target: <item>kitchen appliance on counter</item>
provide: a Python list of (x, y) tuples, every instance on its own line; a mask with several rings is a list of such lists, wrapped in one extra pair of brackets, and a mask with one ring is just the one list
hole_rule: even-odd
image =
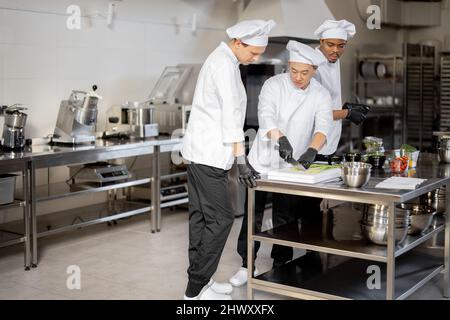
[(6, 149), (20, 149), (24, 147), (26, 142), (25, 139), (25, 127), (27, 118), (27, 114), (21, 112), (28, 109), (23, 107), (19, 103), (6, 108), (2, 108), (2, 112), (4, 117), (4, 124), (2, 138), (2, 147)]
[(127, 102), (122, 105), (113, 105), (107, 112), (107, 119), (106, 130), (103, 135), (105, 138), (112, 137), (124, 137), (134, 139), (144, 139), (148, 137), (154, 137), (159, 135), (158, 124), (153, 122), (153, 108), (145, 102), (136, 102)]
[(128, 170), (126, 165), (122, 165), (114, 164), (106, 162), (96, 162), (82, 165), (74, 166), (69, 166), (70, 177), (69, 181), (72, 180), (72, 183), (96, 183), (100, 184), (121, 181), (129, 178), (130, 174)]
[(201, 68), (201, 64), (179, 64), (176, 66), (170, 66), (165, 68), (157, 83), (153, 89), (147, 101), (148, 105), (152, 108), (153, 122), (158, 124), (159, 134), (171, 135), (175, 132), (182, 136), (188, 122), (197, 79)]
[(103, 98), (94, 91), (98, 90), (95, 84), (92, 88), (94, 90), (89, 92), (73, 90), (68, 100), (63, 100), (60, 106), (57, 121), (52, 140), (53, 143), (78, 144), (81, 143), (92, 143), (95, 139), (95, 129), (97, 118), (98, 108), (97, 110), (98, 101)]

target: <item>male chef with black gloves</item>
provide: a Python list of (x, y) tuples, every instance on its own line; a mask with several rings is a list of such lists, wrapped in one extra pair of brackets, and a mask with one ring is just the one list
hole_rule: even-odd
[(365, 105), (346, 102), (343, 106), (342, 102), (340, 64), (340, 59), (346, 48), (349, 39), (353, 37), (356, 33), (355, 25), (345, 20), (335, 21), (331, 20), (327, 20), (315, 31), (315, 35), (320, 39), (320, 45), (315, 49), (319, 52), (327, 59), (327, 63), (321, 67), (315, 75), (315, 79), (321, 83), (330, 93), (333, 105), (333, 124), (326, 147), (319, 153), (322, 155), (331, 155), (335, 153), (341, 137), (342, 125), (342, 120), (347, 119), (356, 125), (360, 125), (365, 120), (370, 108)]

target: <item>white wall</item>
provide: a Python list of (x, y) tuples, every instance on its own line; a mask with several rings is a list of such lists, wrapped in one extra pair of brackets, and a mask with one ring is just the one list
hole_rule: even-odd
[[(72, 89), (88, 90), (94, 83), (98, 85), (98, 92), (104, 97), (99, 106), (99, 128), (104, 126), (104, 113), (112, 104), (120, 104), (127, 100), (142, 100), (147, 97), (159, 76), (165, 66), (185, 62), (202, 62), (219, 41), (225, 38), (224, 28), (236, 22), (236, 5), (231, 1), (183, 0), (125, 0), (117, 5), (117, 19), (112, 29), (107, 28), (104, 18), (89, 19), (84, 18), (82, 22), (82, 30), (71, 31), (66, 28), (66, 9), (69, 4), (78, 4), (82, 9), (82, 14), (87, 15), (98, 10), (106, 14), (108, 0), (89, 1), (85, 0), (50, 0), (32, 1), (2, 0), (0, 4), (0, 75), (0, 103), (9, 104), (20, 102), (30, 107), (26, 130), (28, 137), (37, 137), (46, 135), (52, 131), (55, 124), (60, 101), (68, 97)], [(192, 33), (188, 23), (196, 13), (199, 27), (197, 34)], [(178, 21), (182, 26), (176, 27), (173, 21)]]
[[(106, 15), (108, 0), (0, 0), (0, 104), (8, 105), (19, 102), (29, 106), (26, 137), (42, 137), (54, 131), (60, 100), (67, 99), (72, 89), (89, 90), (92, 84), (98, 84), (98, 91), (104, 98), (99, 105), (99, 129), (104, 128), (106, 111), (112, 104), (120, 104), (128, 100), (142, 100), (147, 98), (165, 66), (181, 63), (201, 63), (220, 41), (226, 39), (225, 29), (237, 21), (237, 4), (230, 0), (124, 0), (116, 5), (117, 14), (113, 28), (107, 28), (105, 18), (83, 18), (81, 30), (70, 31), (66, 27), (66, 8), (73, 3), (79, 5), (84, 16), (98, 12)], [(39, 204), (39, 212), (45, 213), (79, 206), (80, 199), (70, 198)], [(54, 168), (50, 173), (50, 182), (63, 181), (69, 176), (66, 168)], [(96, 194), (83, 198), (83, 205), (105, 200), (105, 194)], [(0, 223), (21, 217), (16, 210), (0, 215)], [(47, 170), (39, 170), (38, 175), (38, 184), (47, 183)], [(191, 31), (192, 14), (197, 14), (197, 30), (195, 34)], [(148, 166), (152, 163), (148, 157), (139, 162)]]

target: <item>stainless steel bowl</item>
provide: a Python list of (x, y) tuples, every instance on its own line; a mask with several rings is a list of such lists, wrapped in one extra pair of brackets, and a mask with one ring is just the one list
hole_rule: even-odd
[(371, 175), (370, 171), (372, 167), (372, 165), (366, 163), (360, 162), (351, 162), (345, 163), (342, 167), (341, 172), (341, 176), (345, 184), (350, 187), (361, 187), (368, 183)]
[(425, 231), (431, 226), (433, 219), (433, 214), (413, 214), (415, 215), (411, 215), (411, 222), (409, 227), (408, 234), (413, 235), (420, 234)]
[(450, 139), (446, 138), (443, 138), (438, 141), (438, 147), (446, 149), (446, 148), (450, 148)]
[[(382, 205), (372, 204), (374, 205), (364, 205), (363, 214), (363, 220), (362, 218), (363, 223), (373, 225), (388, 225), (389, 221), (388, 216), (389, 218), (389, 213), (386, 206)], [(407, 226), (409, 223), (409, 218), (408, 213), (404, 210), (399, 210), (395, 209), (395, 224), (398, 226)]]
[(436, 209), (432, 207), (426, 205), (420, 204), (404, 203), (399, 206), (404, 210), (407, 211), (410, 217), (411, 221), (409, 227), (408, 234), (414, 235), (415, 234), (419, 234), (423, 232), (428, 229), (431, 225), (433, 217), (436, 213)]
[[(367, 239), (376, 244), (381, 245), (387, 245), (388, 237), (388, 226), (374, 226), (363, 224), (361, 224), (361, 229), (363, 234)], [(408, 227), (395, 227), (395, 240), (396, 244), (400, 244), (406, 239), (408, 232)]]
[[(361, 221), (365, 224), (371, 225), (386, 226), (389, 224), (388, 218), (374, 217), (368, 216)], [(411, 222), (411, 218), (409, 217), (405, 217), (407, 218), (396, 218), (394, 223), (396, 227), (408, 226)]]
[(440, 162), (446, 163), (450, 163), (450, 148), (447, 148), (442, 147), (438, 148), (438, 157)]
[(436, 214), (441, 214), (445, 213), (446, 207), (446, 193), (445, 187), (430, 192), (420, 197), (420, 203), (431, 207), (435, 209), (436, 209)]

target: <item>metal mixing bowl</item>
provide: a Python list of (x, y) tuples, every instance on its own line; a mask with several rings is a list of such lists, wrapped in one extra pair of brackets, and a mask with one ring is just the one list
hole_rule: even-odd
[(433, 214), (414, 214), (416, 215), (411, 215), (411, 221), (408, 232), (411, 235), (420, 234), (426, 230), (431, 226), (433, 219)]
[[(367, 239), (376, 244), (381, 245), (387, 245), (388, 237), (388, 226), (374, 226), (368, 225), (361, 223), (361, 229), (363, 234)], [(408, 232), (408, 227), (395, 227), (395, 240), (396, 244), (400, 244), (406, 239)]]
[(366, 163), (360, 162), (351, 162), (349, 163), (345, 163), (342, 167), (341, 172), (341, 176), (345, 184), (350, 187), (361, 187), (368, 183), (371, 175), (370, 171), (372, 167), (372, 165)]
[(450, 148), (446, 148), (442, 147), (437, 149), (439, 150), (438, 151), (439, 161), (445, 163), (450, 163)]
[[(367, 216), (361, 221), (365, 224), (369, 225), (386, 226), (389, 224), (388, 218), (377, 217), (371, 216)], [(411, 221), (411, 217), (407, 217), (403, 218), (395, 218), (395, 226), (398, 227), (408, 226), (409, 225)]]
[(426, 205), (427, 205), (436, 209), (436, 214), (441, 214), (445, 213), (446, 207), (446, 191), (445, 186), (433, 191), (429, 192), (426, 194), (420, 197), (420, 203)]
[[(367, 212), (363, 214), (363, 218), (362, 220), (364, 223), (374, 225), (374, 224), (381, 225), (388, 225), (389, 221), (387, 214), (386, 215), (369, 212)], [(405, 226), (409, 225), (410, 221), (410, 219), (409, 215), (405, 214), (405, 212), (399, 211), (396, 210), (396, 212), (394, 220), (396, 225)]]
[(432, 207), (426, 205), (418, 204), (404, 203), (400, 205), (401, 209), (408, 211), (411, 221), (409, 227), (408, 234), (414, 235), (415, 234), (419, 234), (423, 232), (429, 228), (432, 223), (433, 217), (436, 213), (436, 209)]

